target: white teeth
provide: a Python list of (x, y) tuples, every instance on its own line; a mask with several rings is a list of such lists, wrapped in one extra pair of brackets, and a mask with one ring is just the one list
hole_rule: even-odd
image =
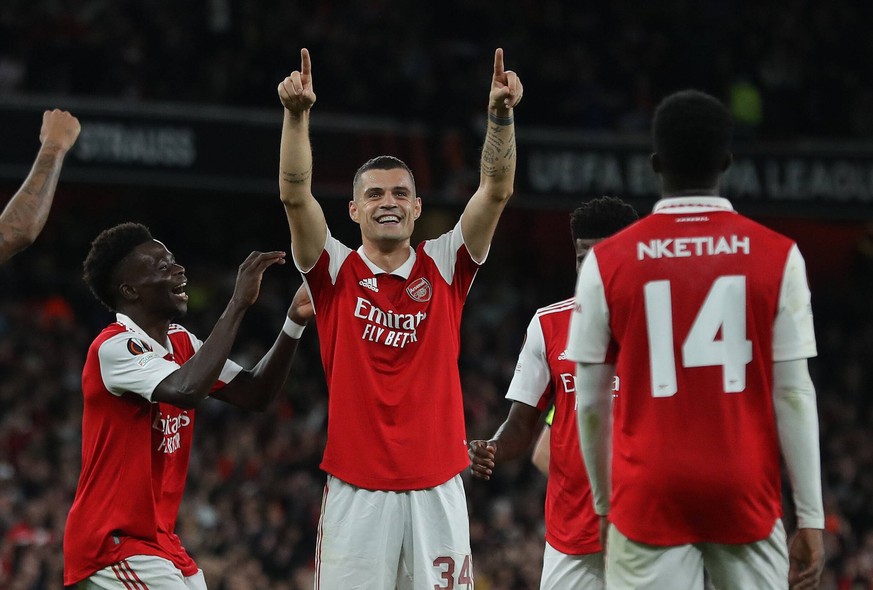
[(399, 222), (399, 217), (395, 216), (391, 215), (393, 216), (387, 216), (381, 217), (377, 220), (379, 223), (392, 222)]

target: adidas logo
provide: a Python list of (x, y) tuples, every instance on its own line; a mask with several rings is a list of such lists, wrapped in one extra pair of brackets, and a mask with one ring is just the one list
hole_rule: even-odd
[(379, 292), (377, 284), (377, 280), (375, 277), (361, 280), (359, 283), (361, 286), (369, 289), (375, 292)]
[(567, 359), (566, 350), (565, 350), (558, 355), (558, 359), (556, 360), (562, 361), (560, 360), (565, 360)]

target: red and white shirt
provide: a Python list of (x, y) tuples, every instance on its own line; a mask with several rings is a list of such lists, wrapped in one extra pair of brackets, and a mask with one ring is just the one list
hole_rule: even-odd
[(599, 518), (594, 512), (588, 480), (581, 454), (576, 422), (576, 402), (575, 363), (568, 359), (565, 353), (569, 321), (574, 303), (572, 298), (537, 310), (529, 325), (515, 371), (506, 395), (507, 399), (524, 403), (542, 411), (554, 403), (554, 412), (551, 423), (549, 473), (545, 506), (546, 539), (551, 546), (563, 553), (571, 555), (588, 554), (601, 551), (599, 540)]
[(747, 543), (767, 538), (781, 513), (780, 451), (773, 404), (773, 362), (805, 359), (816, 355), (809, 291), (804, 263), (795, 242), (736, 213), (728, 200), (714, 197), (664, 199), (657, 204), (653, 214), (593, 247), (580, 270), (568, 346), (569, 357), (579, 362), (603, 364), (611, 347), (618, 349), (617, 372), (622, 377), (621, 394), (613, 402), (611, 522), (629, 539), (655, 545), (675, 545), (698, 542)]
[[(195, 412), (150, 400), (155, 386), (185, 363), (203, 343), (181, 326), (171, 323), (165, 343), (156, 342), (124, 314), (117, 314), (117, 320), (102, 331), (89, 347), (82, 376), (84, 402), (82, 436), (82, 467), (75, 498), (66, 523), (64, 538), (64, 584), (71, 585), (114, 563), (134, 555), (153, 555), (168, 559), (187, 576), (195, 574), (198, 568), (184, 548), (174, 530), (187, 475)], [(216, 389), (233, 379), (242, 367), (228, 360), (221, 372)]]
[(365, 257), (362, 247), (355, 252), (328, 235), (323, 253), (313, 268), (303, 274), (315, 309), (323, 365), (329, 394), (328, 438), (321, 468), (351, 485), (374, 490), (407, 490), (428, 488), (444, 483), (470, 465), (466, 449), (464, 414), (458, 364), (462, 307), (479, 266), (471, 257), (464, 244), (459, 222), (452, 231), (420, 244), (401, 267), (387, 274)]

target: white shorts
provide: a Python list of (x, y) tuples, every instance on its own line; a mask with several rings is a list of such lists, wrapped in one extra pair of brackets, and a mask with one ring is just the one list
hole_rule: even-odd
[(161, 557), (146, 555), (135, 555), (127, 558), (96, 572), (91, 576), (75, 586), (77, 590), (206, 590), (207, 588), (202, 570), (191, 576), (184, 576), (180, 570), (170, 561)]
[(605, 590), (605, 571), (603, 553), (599, 552), (585, 555), (571, 555), (562, 553), (546, 542), (544, 553), (542, 578), (541, 579), (540, 590)]
[(660, 590), (667, 587), (673, 590), (698, 590), (704, 587), (704, 566), (717, 590), (746, 590), (751, 589), (788, 590), (788, 557), (786, 537), (781, 518), (775, 524), (769, 537), (757, 542), (745, 544), (728, 544), (702, 543), (668, 547), (656, 546), (630, 541), (610, 523), (607, 543), (606, 586), (611, 590)]
[(424, 588), (452, 588), (458, 590), (473, 590), (473, 578), (466, 497), (460, 475), (434, 488), (403, 492), (369, 490), (355, 487), (329, 474), (324, 491), (316, 552), (315, 590), (414, 590)]

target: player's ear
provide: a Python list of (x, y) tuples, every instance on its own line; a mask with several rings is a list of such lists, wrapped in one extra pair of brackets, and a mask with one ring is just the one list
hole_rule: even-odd
[(349, 203), (349, 214), (352, 220), (359, 224), (358, 211), (357, 205), (355, 200), (351, 200)]
[(118, 290), (122, 299), (126, 301), (134, 301), (138, 299), (139, 295), (135, 287), (125, 282), (124, 282), (119, 285)]
[(422, 207), (421, 198), (417, 196), (415, 198), (415, 203), (413, 212), (414, 216), (413, 218), (416, 220), (418, 219), (421, 213)]

